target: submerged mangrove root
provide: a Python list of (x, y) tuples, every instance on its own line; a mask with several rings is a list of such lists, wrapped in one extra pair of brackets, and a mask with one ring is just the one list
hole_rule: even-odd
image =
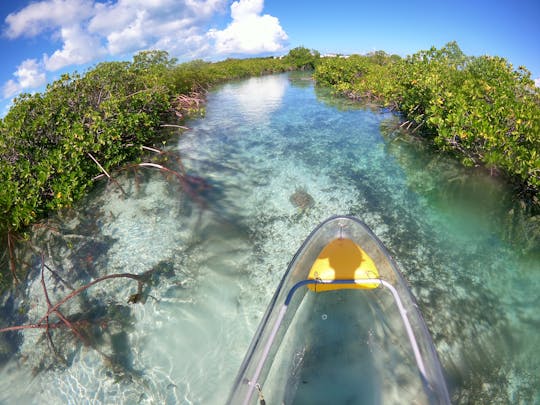
[[(123, 278), (131, 279), (137, 282), (137, 292), (129, 296), (128, 303), (144, 303), (146, 291), (143, 293), (143, 286), (149, 282), (152, 274), (159, 270), (155, 268), (140, 274), (124, 273), (102, 276), (74, 290), (55, 303), (51, 301), (45, 280), (45, 271), (47, 270), (56, 277), (56, 273), (45, 264), (44, 255), (41, 253), (41, 263), (40, 282), (47, 307), (45, 313), (35, 322), (23, 325), (19, 325), (0, 328), (0, 333), (19, 331), (30, 329), (43, 329), (46, 340), (52, 353), (59, 363), (67, 366), (68, 360), (60, 352), (54, 342), (50, 332), (59, 329), (69, 330), (84, 346), (91, 348), (101, 356), (107, 366), (120, 376), (144, 383), (138, 374), (120, 362), (114, 356), (109, 355), (94, 344), (92, 339), (83, 331), (90, 326), (95, 325), (103, 328), (109, 321), (101, 319), (92, 321), (85, 319), (71, 320), (60, 310), (61, 306), (96, 284), (109, 280)], [(57, 321), (51, 323), (51, 317), (57, 317)]]
[(181, 159), (178, 155), (152, 147), (143, 146), (143, 149), (155, 153), (165, 161), (171, 159), (175, 161), (177, 168), (176, 170), (164, 165), (163, 162), (159, 163), (151, 162), (144, 162), (127, 166), (126, 169), (151, 168), (158, 169), (163, 173), (167, 175), (171, 175), (178, 180), (184, 192), (201, 207), (205, 208), (206, 204), (199, 194), (204, 191), (210, 188), (210, 186), (204, 178), (189, 174), (186, 169)]
[[(117, 172), (125, 170), (133, 170), (135, 174), (135, 180), (138, 189), (137, 172), (142, 168), (151, 168), (158, 169), (169, 178), (172, 176), (178, 180), (182, 189), (190, 199), (197, 203), (201, 208), (206, 208), (205, 200), (201, 197), (201, 193), (210, 188), (209, 184), (204, 178), (189, 174), (184, 166), (181, 158), (176, 154), (158, 149), (153, 147), (142, 146), (142, 149), (153, 153), (155, 156), (147, 162), (131, 164), (117, 170)], [(22, 241), (29, 242), (8, 228), (3, 237), (2, 243), (6, 248), (4, 253), (0, 259), (0, 264), (4, 265), (9, 268), (14, 284), (19, 284), (18, 269), (19, 264), (17, 260), (16, 246), (18, 242)], [(88, 153), (89, 158), (99, 167), (102, 173), (94, 178), (94, 180), (106, 178), (110, 182), (114, 183), (125, 197), (127, 194), (119, 182), (115, 179), (114, 174), (107, 171), (92, 154)], [(44, 224), (34, 224), (31, 229), (43, 228), (54, 233), (59, 234), (60, 230)], [(71, 234), (69, 235), (63, 235), (63, 239), (91, 239), (91, 237)], [(39, 254), (39, 249), (30, 244), (30, 248), (34, 251)], [(49, 247), (49, 256), (52, 257)], [(165, 162), (173, 163), (170, 165)]]
[(154, 163), (141, 163), (136, 166), (140, 167), (155, 168), (161, 171), (166, 174), (170, 174), (176, 177), (179, 181), (184, 191), (191, 199), (198, 203), (199, 206), (204, 207), (205, 203), (203, 199), (199, 196), (199, 192), (209, 187), (207, 183), (203, 178), (176, 171), (168, 168), (162, 165)]
[(50, 329), (62, 326), (58, 324), (50, 324), (49, 320), (51, 315), (56, 315), (68, 329), (70, 329), (83, 343), (88, 344), (87, 340), (62, 313), (59, 308), (64, 304), (77, 296), (84, 291), (97, 284), (107, 280), (122, 278), (131, 279), (137, 281), (138, 285), (137, 293), (130, 296), (128, 302), (132, 303), (141, 302), (142, 291), (144, 283), (148, 281), (153, 269), (139, 275), (130, 273), (125, 273), (113, 274), (100, 277), (74, 290), (53, 305), (50, 301), (44, 279), (44, 270), (48, 267), (44, 264), (43, 255), (42, 257), (41, 282), (47, 304), (47, 311), (40, 319), (33, 323), (8, 327), (0, 328), (0, 333), (30, 329), (45, 329), (47, 334)]

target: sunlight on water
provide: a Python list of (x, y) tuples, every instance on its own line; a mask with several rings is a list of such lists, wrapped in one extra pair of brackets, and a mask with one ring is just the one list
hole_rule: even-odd
[(251, 123), (262, 122), (267, 121), (280, 106), (282, 102), (287, 86), (287, 80), (279, 80), (269, 81), (264, 77), (248, 79), (233, 86), (226, 86), (221, 91), (223, 100), (229, 100), (231, 104), (227, 109), (237, 111), (240, 115), (249, 119)]
[[(17, 354), (0, 357), (0, 403), (114, 403), (223, 404), (262, 314), (290, 260), (306, 236), (320, 222), (333, 214), (353, 214), (364, 220), (393, 252), (417, 297), (440, 354), (454, 403), (539, 403), (539, 318), (540, 263), (501, 240), (509, 193), (498, 182), (482, 174), (466, 171), (447, 159), (435, 156), (414, 140), (380, 128), (393, 120), (392, 114), (364, 110), (313, 88), (306, 76), (292, 74), (258, 78), (227, 84), (210, 94), (205, 118), (188, 124), (192, 129), (169, 143), (169, 150), (179, 153), (188, 171), (206, 179), (212, 187), (202, 192), (205, 207), (189, 199), (176, 182), (155, 171), (117, 175), (128, 197), (112, 184), (97, 188), (76, 211), (50, 221), (65, 238), (51, 233), (41, 239), (47, 264), (72, 283), (108, 274), (154, 270), (145, 304), (126, 304), (128, 297), (136, 291), (136, 282), (125, 280), (105, 281), (63, 307), (64, 312), (96, 320), (88, 329), (95, 347), (81, 347), (69, 333), (53, 330), (52, 337), (60, 356), (68, 360), (65, 366), (55, 357), (41, 331), (29, 330), (19, 335)], [(4, 308), (12, 307), (13, 319), (2, 323), (22, 322), (16, 313), (28, 311), (30, 320), (39, 319), (46, 309), (39, 277), (39, 257), (32, 256), (33, 271), (25, 289), (2, 299)], [(46, 279), (53, 302), (70, 292), (49, 274)]]

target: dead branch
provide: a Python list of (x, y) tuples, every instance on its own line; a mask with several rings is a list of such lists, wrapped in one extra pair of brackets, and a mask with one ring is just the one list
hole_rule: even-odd
[(106, 175), (108, 179), (114, 183), (121, 191), (124, 196), (128, 195), (126, 193), (120, 184), (113, 178), (110, 175), (105, 169), (97, 160), (92, 154), (88, 152), (87, 154), (96, 164), (105, 175)]
[(110, 179), (111, 179), (111, 177), (110, 175), (105, 169), (94, 157), (91, 153), (87, 153), (87, 154), (107, 177)]
[(421, 127), (426, 123), (426, 120), (423, 121), (410, 132), (413, 133), (414, 133)]
[(101, 173), (103, 174), (100, 174), (96, 176), (93, 177), (92, 180), (93, 181), (101, 179), (101, 178), (106, 177), (105, 174)]
[(9, 259), (10, 271), (12, 275), (15, 284), (19, 284), (19, 280), (16, 273), (16, 267), (14, 247), (14, 241), (18, 237), (8, 228), (7, 236), (7, 240)]
[(186, 171), (182, 161), (180, 157), (176, 154), (161, 150), (156, 148), (144, 146), (141, 147), (145, 150), (147, 150), (156, 153), (160, 155), (165, 155), (165, 156), (173, 158), (177, 163), (182, 175), (186, 175)]
[(401, 128), (410, 123), (410, 121), (408, 120), (405, 121), (398, 127)]
[[(185, 126), (176, 125), (172, 124), (162, 124), (161, 127), (169, 127), (181, 129), (186, 130), (188, 130), (191, 129)], [(143, 147), (144, 149), (144, 146)]]
[(163, 151), (156, 148), (145, 146), (143, 144), (142, 149), (145, 150), (151, 151), (158, 154), (162, 154), (164, 153)]

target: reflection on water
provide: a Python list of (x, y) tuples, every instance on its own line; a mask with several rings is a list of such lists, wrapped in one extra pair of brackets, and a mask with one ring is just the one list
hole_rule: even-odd
[(224, 85), (221, 91), (223, 100), (230, 104), (227, 109), (236, 112), (235, 116), (242, 115), (252, 123), (265, 121), (280, 107), (288, 82), (287, 77), (283, 76), (276, 76), (277, 80), (269, 81), (264, 77), (255, 77), (244, 80), (238, 83)]
[[(37, 230), (32, 240), (44, 251), (47, 266), (55, 271), (44, 278), (53, 303), (70, 292), (70, 287), (106, 274), (150, 272), (145, 304), (127, 304), (128, 298), (138, 290), (135, 282), (120, 279), (99, 284), (61, 308), (91, 339), (91, 346), (83, 347), (71, 333), (60, 328), (50, 331), (57, 352), (56, 356), (41, 329), (3, 336), (0, 342), (0, 403), (223, 403), (260, 318), (290, 259), (305, 237), (320, 222), (332, 214), (353, 214), (364, 220), (394, 253), (417, 297), (440, 354), (454, 403), (534, 403), (539, 401), (539, 305), (540, 263), (502, 237), (509, 205), (504, 186), (478, 172), (465, 170), (406, 137), (380, 129), (393, 116), (358, 108), (319, 92), (322, 102), (305, 79), (280, 75), (227, 84), (209, 95), (206, 118), (189, 123), (192, 130), (174, 140), (169, 150), (180, 154), (188, 170), (205, 178), (212, 187), (204, 192), (205, 208), (188, 198), (176, 182), (156, 171), (118, 174), (127, 198), (112, 184), (99, 187), (76, 210), (51, 219), (48, 227)], [(25, 259), (33, 268), (25, 287), (2, 298), (1, 325), (39, 320), (47, 308), (39, 278), (40, 262), (37, 253), (27, 252)], [(293, 197), (300, 192), (311, 203), (303, 208)]]

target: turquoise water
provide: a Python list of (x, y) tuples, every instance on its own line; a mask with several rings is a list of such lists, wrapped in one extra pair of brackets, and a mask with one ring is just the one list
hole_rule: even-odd
[[(74, 211), (63, 213), (33, 235), (34, 243), (44, 251), (46, 264), (69, 284), (113, 273), (154, 271), (145, 304), (127, 304), (128, 297), (136, 291), (136, 283), (126, 280), (103, 282), (63, 307), (64, 314), (94, 321), (86, 330), (94, 347), (82, 347), (72, 335), (61, 330), (51, 331), (58, 357), (52, 353), (42, 331), (28, 330), (21, 334), (4, 335), (0, 345), (0, 403), (159, 403), (204, 404), (223, 403), (263, 312), (290, 259), (311, 230), (324, 219), (335, 214), (352, 214), (364, 220), (390, 249), (412, 287), (438, 349), (454, 403), (540, 403), (540, 314), (540, 263), (532, 248), (526, 252), (503, 231), (508, 225), (509, 193), (497, 179), (481, 172), (462, 169), (451, 160), (436, 155), (420, 142), (390, 129), (397, 123), (393, 114), (367, 109), (315, 89), (306, 76), (278, 75), (230, 83), (209, 94), (205, 118), (187, 123), (191, 130), (168, 141), (167, 150), (180, 155), (189, 173), (202, 177), (209, 187), (196, 191), (200, 197), (191, 200), (174, 179), (152, 169), (117, 173), (126, 196), (113, 184), (102, 184)], [(27, 281), (17, 292), (2, 298), (1, 325), (39, 320), (46, 307), (39, 278), (39, 256), (27, 251), (25, 260), (34, 268)], [(46, 282), (53, 302), (69, 293), (69, 288), (47, 272)], [(311, 200), (294, 199), (300, 195), (311, 195)], [(173, 158), (164, 164), (175, 166)]]

